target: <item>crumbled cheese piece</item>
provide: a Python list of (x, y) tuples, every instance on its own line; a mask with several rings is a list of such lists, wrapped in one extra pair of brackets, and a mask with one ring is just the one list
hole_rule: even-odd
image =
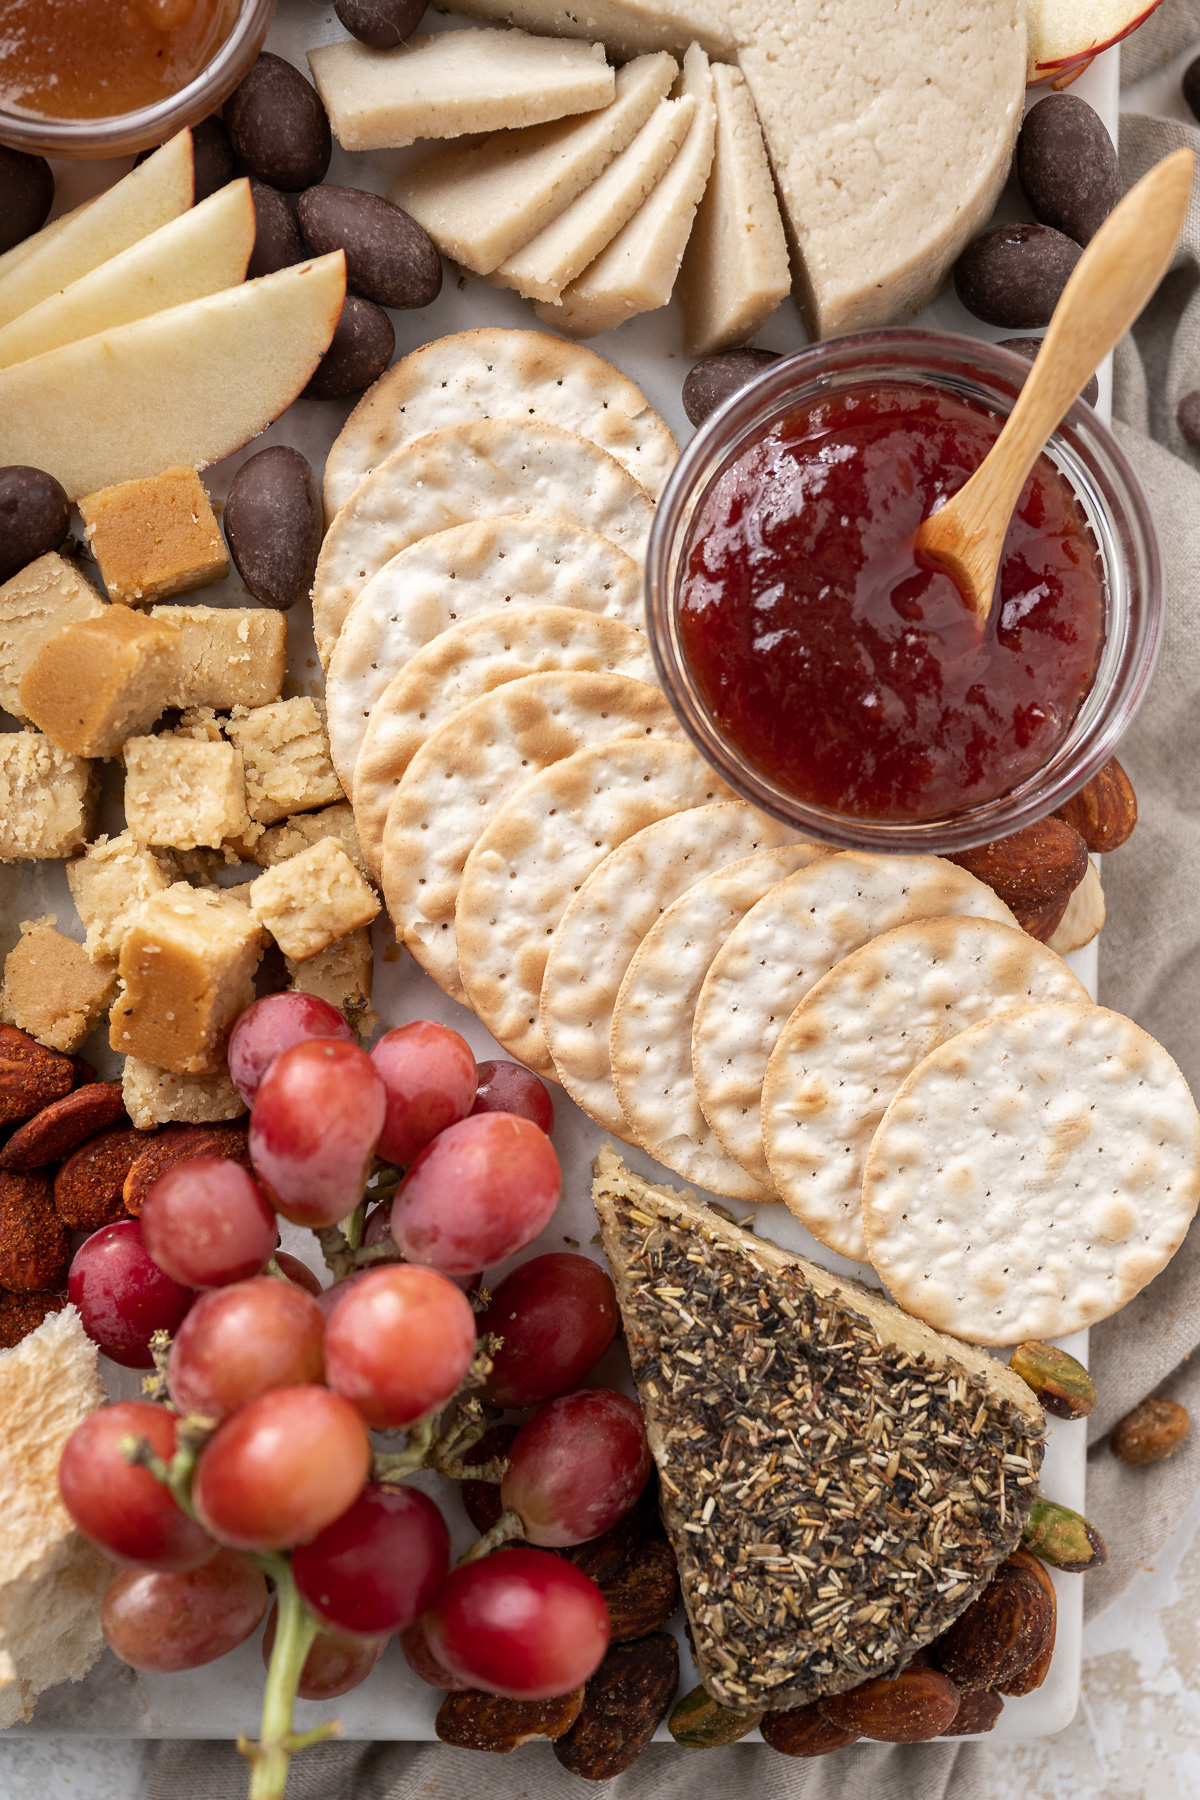
[(111, 1005), (116, 991), (116, 965), (114, 961), (93, 962), (85, 947), (56, 930), (56, 914), (33, 921), (22, 921), (20, 940), (5, 960), (3, 984), (0, 988), (0, 1021), (20, 1028), (45, 1045), (70, 1055), (77, 1051)]
[(304, 962), (359, 928), (369, 924), (380, 910), (379, 898), (357, 870), (339, 840), (328, 838), (266, 871), (250, 885), (249, 904), (254, 917), (268, 930), (286, 956), (294, 962)]
[(125, 936), (118, 963), (123, 990), (111, 1012), (110, 1047), (180, 1074), (213, 1073), (221, 1067), (227, 1034), (237, 1016), (254, 999), (253, 980), (265, 939), (246, 906), (220, 890), (199, 890), (181, 882), (144, 903)]
[(167, 704), (181, 709), (210, 708), (228, 712), (237, 705), (256, 707), (279, 700), (286, 672), (287, 652), (287, 621), (284, 613), (264, 608), (235, 610), (201, 606), (172, 605), (153, 607), (151, 615), (178, 626), (181, 636), (178, 671)]
[(176, 1123), (210, 1123), (236, 1118), (247, 1110), (224, 1065), (213, 1073), (185, 1075), (163, 1069), (134, 1056), (127, 1056), (122, 1075), (123, 1096), (129, 1117), (137, 1129), (148, 1130), (159, 1124)]
[(110, 839), (105, 836), (89, 847), (83, 857), (67, 863), (66, 874), (77, 912), (87, 931), (85, 948), (94, 961), (118, 957), (126, 933), (141, 903), (152, 895), (166, 890), (177, 877), (169, 854), (139, 846), (128, 830)]
[(194, 468), (174, 467), (153, 478), (142, 478), (107, 487), (77, 501), (86, 528), (84, 534), (97, 561), (111, 600), (140, 605), (222, 580), (229, 568), (228, 556), (208, 498)]
[(300, 697), (253, 709), (236, 708), (227, 728), (229, 738), (244, 758), (247, 807), (251, 818), (264, 825), (271, 825), (293, 813), (310, 811), (344, 798), (330, 759), (327, 732), (312, 698)]
[(100, 616), (107, 608), (103, 599), (72, 563), (53, 552), (36, 559), (0, 587), (0, 706), (24, 722), (19, 693), (20, 679), (42, 647), (69, 623)]
[(165, 709), (178, 666), (179, 633), (170, 623), (136, 615), (126, 608), (109, 606), (100, 616), (69, 624), (40, 649), (21, 680), (20, 699), (26, 715), (62, 749), (93, 758), (117, 756), (127, 738), (145, 733)]
[(292, 989), (319, 997), (340, 1010), (360, 1038), (369, 1039), (379, 1022), (379, 1016), (370, 1008), (373, 968), (373, 956), (369, 928), (362, 927), (302, 963), (285, 958)]
[(250, 859), (265, 868), (286, 860), (325, 838), (334, 837), (340, 842), (361, 874), (367, 873), (350, 804), (342, 802), (317, 812), (297, 815), (263, 833), (253, 847)]
[(225, 839), (237, 837), (249, 824), (241, 753), (229, 745), (166, 736), (129, 738), (125, 746), (126, 773), (125, 807), (128, 826), (137, 842), (187, 850), (203, 846), (217, 848)]
[(36, 733), (0, 734), (0, 862), (72, 856), (82, 848), (90, 831), (94, 790), (91, 762), (58, 749), (49, 739)]

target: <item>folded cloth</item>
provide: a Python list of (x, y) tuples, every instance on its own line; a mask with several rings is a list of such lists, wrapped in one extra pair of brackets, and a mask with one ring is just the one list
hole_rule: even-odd
[[(1136, 1019), (1171, 1051), (1195, 1090), (1200, 1091), (1200, 658), (1200, 460), (1183, 442), (1173, 420), (1179, 398), (1200, 384), (1200, 201), (1194, 201), (1175, 268), (1118, 354), (1115, 385), (1116, 434), (1145, 486), (1163, 544), (1169, 623), (1154, 686), (1120, 750), (1139, 797), (1139, 829), (1129, 844), (1104, 861), (1108, 919), (1100, 941), (1100, 998)], [(1165, 1270), (1130, 1306), (1092, 1331), (1089, 1362), (1101, 1399), (1090, 1430), (1087, 1512), (1108, 1542), (1109, 1564), (1086, 1578), (1086, 1614), (1094, 1618), (1159, 1551), (1184, 1515), (1200, 1481), (1200, 1360), (1188, 1361), (1200, 1340), (1200, 1233), (1197, 1229)], [(762, 1746), (738, 1745), (694, 1756), (664, 1745), (650, 1747), (629, 1772), (604, 1785), (608, 1800), (692, 1800), (699, 1780), (709, 1800), (894, 1800), (992, 1800), (1010, 1789), (1003, 1745), (941, 1743), (904, 1747), (860, 1744), (850, 1752), (811, 1762), (787, 1759)], [(478, 1753), (437, 1745), (332, 1743), (306, 1750), (293, 1765), (287, 1800), (478, 1800), (577, 1800), (584, 1790), (539, 1743), (485, 1763)], [(243, 1800), (247, 1765), (230, 1745), (189, 1742), (161, 1746), (146, 1800)], [(1112, 1457), (1107, 1436), (1116, 1420), (1150, 1393), (1176, 1398), (1197, 1416), (1197, 1435), (1169, 1463), (1130, 1469)], [(1144, 76), (1200, 36), (1200, 0), (1168, 0), (1124, 52), (1126, 79)], [(1178, 121), (1124, 114), (1120, 150), (1125, 188), (1182, 142), (1200, 151), (1200, 131)]]

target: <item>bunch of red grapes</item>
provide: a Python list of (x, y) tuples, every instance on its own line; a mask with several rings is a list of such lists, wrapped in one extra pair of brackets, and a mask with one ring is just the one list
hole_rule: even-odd
[[(651, 1470), (640, 1411), (620, 1393), (578, 1385), (613, 1341), (618, 1315), (609, 1276), (587, 1257), (562, 1253), (535, 1257), (501, 1283), (479, 1322), (464, 1289), (535, 1240), (554, 1212), (561, 1186), (549, 1093), (535, 1075), (513, 1063), (479, 1064), (456, 1031), (422, 1020), (389, 1031), (368, 1055), (333, 1008), (310, 996), (290, 992), (259, 999), (239, 1018), (230, 1043), (230, 1071), (250, 1110), (250, 1168), (209, 1157), (176, 1164), (149, 1191), (141, 1217), (96, 1231), (75, 1255), (68, 1290), (90, 1336), (120, 1364), (152, 1368), (154, 1333), (171, 1334), (155, 1399), (108, 1405), (79, 1426), (66, 1446), (59, 1477), (63, 1500), (77, 1526), (123, 1566), (103, 1603), (103, 1633), (120, 1659), (142, 1670), (187, 1670), (227, 1653), (254, 1632), (276, 1587), (280, 1638), (302, 1617), (308, 1634), (298, 1693), (328, 1699), (365, 1680), (391, 1633), (401, 1633), (411, 1665), (429, 1682), (533, 1700), (568, 1692), (592, 1675), (608, 1649), (609, 1617), (598, 1587), (554, 1550), (600, 1536), (635, 1506)], [(499, 1495), (520, 1542), (450, 1567), (450, 1535), (438, 1506), (420, 1489), (380, 1475), (369, 1432), (418, 1432), (460, 1396), (474, 1368), (481, 1400), (497, 1409), (537, 1407), (513, 1441)], [(278, 1216), (323, 1233), (356, 1215), (368, 1262), (323, 1291), (309, 1268), (278, 1250)], [(391, 1196), (363, 1221), (364, 1196), (384, 1163), (405, 1171)], [(503, 1337), (488, 1366), (478, 1361), (478, 1328)]]

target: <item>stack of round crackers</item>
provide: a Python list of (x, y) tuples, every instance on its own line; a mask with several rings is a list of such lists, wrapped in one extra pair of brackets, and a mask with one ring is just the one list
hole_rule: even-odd
[(782, 1200), (824, 1246), (876, 1269), (900, 1304), (938, 1329), (985, 1344), (1061, 1335), (1111, 1314), (1159, 1270), (1179, 1244), (1200, 1196), (1200, 1115), (1168, 1054), (1129, 1021), (1095, 1005), (1057, 951), (1025, 934), (990, 887), (939, 857), (830, 853), (735, 799), (688, 743), (657, 683), (643, 624), (641, 567), (655, 501), (677, 454), (672, 436), (628, 378), (588, 350), (534, 333), (484, 329), (437, 341), (397, 363), (352, 414), (326, 468), (329, 527), (313, 592), (334, 762), (353, 801), (360, 840), (402, 943), (448, 994), (472, 1008), (507, 1052), (557, 1082), (595, 1121), (703, 1189), (755, 1205)]

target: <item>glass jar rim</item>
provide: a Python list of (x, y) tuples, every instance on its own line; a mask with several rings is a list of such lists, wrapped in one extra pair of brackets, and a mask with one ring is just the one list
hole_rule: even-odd
[(215, 111), (235, 88), (259, 52), (275, 12), (277, 0), (242, 0), (231, 30), (204, 69), (185, 86), (158, 101), (129, 112), (87, 119), (55, 119), (19, 113), (0, 106), (0, 143), (30, 153), (71, 158), (101, 158), (133, 153), (160, 143)]
[(805, 834), (843, 849), (952, 854), (1009, 834), (1052, 813), (1107, 763), (1145, 696), (1156, 662), (1163, 631), (1163, 580), (1157, 536), (1143, 488), (1114, 435), (1087, 403), (1076, 401), (1045, 448), (1075, 491), (1097, 540), (1106, 578), (1106, 646), (1099, 671), (1072, 726), (1041, 768), (999, 796), (929, 820), (882, 820), (843, 814), (805, 802), (751, 764), (716, 726), (690, 674), (678, 631), (680, 572), (696, 519), (711, 487), (733, 460), (793, 407), (817, 396), (885, 378), (941, 386), (1007, 415), (1030, 369), (1028, 360), (1000, 345), (950, 332), (897, 328), (853, 334), (808, 346), (772, 364), (704, 421), (678, 461), (658, 504), (646, 558), (646, 614), (652, 652), (665, 693), (693, 745), (740, 797)]

